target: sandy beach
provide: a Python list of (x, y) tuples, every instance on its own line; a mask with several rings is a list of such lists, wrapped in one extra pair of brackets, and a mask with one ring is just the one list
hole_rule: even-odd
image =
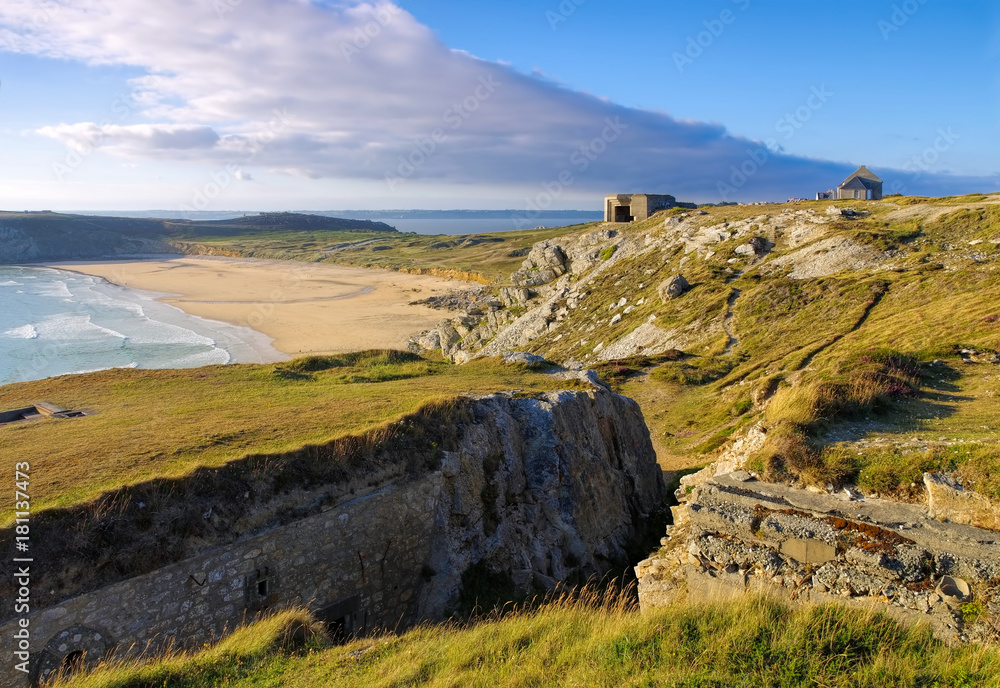
[(478, 285), (428, 276), (409, 275), (390, 271), (298, 262), (216, 257), (180, 257), (175, 259), (123, 261), (53, 263), (49, 266), (103, 278), (117, 285), (161, 293), (159, 300), (194, 315), (253, 329), (274, 339), (273, 347), (290, 356), (314, 353), (333, 353), (378, 348), (404, 348), (412, 335), (438, 324), (448, 313), (410, 302)]

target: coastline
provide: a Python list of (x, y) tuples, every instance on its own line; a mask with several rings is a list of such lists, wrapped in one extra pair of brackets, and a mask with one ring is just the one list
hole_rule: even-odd
[(157, 303), (208, 321), (221, 322), (245, 330), (243, 337), (248, 346), (264, 356), (269, 348), (287, 357), (383, 348), (404, 348), (413, 334), (436, 325), (445, 316), (441, 311), (411, 303), (458, 289), (481, 286), (472, 283), (429, 276), (412, 275), (386, 270), (289, 261), (203, 256), (154, 256), (116, 260), (50, 262), (39, 265), (101, 278), (111, 285), (146, 293)]

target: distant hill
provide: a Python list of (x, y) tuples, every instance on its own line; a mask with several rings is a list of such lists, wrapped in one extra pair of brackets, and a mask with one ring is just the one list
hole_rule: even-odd
[(248, 236), (296, 231), (367, 233), (396, 233), (396, 229), (388, 224), (366, 220), (354, 220), (296, 213), (265, 213), (218, 221), (200, 221), (79, 215), (45, 212), (0, 212), (0, 264), (103, 258), (147, 254), (184, 253), (171, 242), (176, 239), (187, 240), (212, 237)]

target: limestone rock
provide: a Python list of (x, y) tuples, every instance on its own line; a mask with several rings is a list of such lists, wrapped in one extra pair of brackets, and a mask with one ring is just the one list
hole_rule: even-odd
[(505, 363), (512, 364), (522, 364), (530, 366), (536, 366), (546, 363), (546, 358), (525, 352), (510, 351), (505, 353), (502, 358)]
[(450, 320), (444, 320), (438, 326), (438, 335), (441, 349), (444, 356), (448, 357), (452, 349), (462, 338)]
[(562, 247), (549, 241), (544, 241), (535, 244), (523, 263), (521, 269), (512, 274), (511, 281), (518, 287), (530, 287), (543, 285), (553, 281), (567, 272), (567, 256)]
[(964, 489), (959, 485), (942, 474), (934, 473), (925, 473), (923, 477), (928, 493), (928, 510), (931, 517), (941, 520), (995, 530), (1000, 530), (1000, 511), (987, 497)]
[(436, 618), (454, 607), (462, 584), (462, 574), (476, 563), (510, 579), (521, 592), (530, 592), (532, 585), (548, 587), (572, 577), (602, 575), (625, 557), (628, 540), (642, 532), (650, 514), (661, 504), (666, 492), (648, 433), (637, 403), (610, 392), (596, 389), (588, 392), (554, 392), (523, 399), (498, 394), (476, 400), (476, 421), (465, 427), (456, 452), (462, 467), (452, 470), (442, 486), (438, 506), (438, 530), (426, 565), (436, 573), (420, 590), (421, 618)]
[(734, 250), (736, 254), (745, 256), (751, 258), (758, 258), (767, 254), (773, 246), (768, 240), (762, 237), (754, 236), (748, 243), (741, 245)]
[(675, 275), (667, 279), (659, 285), (658, 290), (661, 300), (665, 303), (682, 295), (690, 289), (690, 285), (682, 275)]
[(504, 287), (500, 289), (499, 297), (503, 304), (508, 307), (515, 306), (523, 306), (531, 299), (533, 295), (531, 291), (526, 288), (510, 287)]

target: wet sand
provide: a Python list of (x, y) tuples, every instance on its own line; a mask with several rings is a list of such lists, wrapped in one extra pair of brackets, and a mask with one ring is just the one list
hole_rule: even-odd
[(315, 353), (335, 353), (377, 348), (404, 348), (412, 335), (434, 326), (449, 314), (424, 306), (410, 305), (413, 301), (479, 285), (429, 276), (408, 275), (391, 271), (299, 262), (198, 256), (169, 259), (92, 262), (81, 261), (53, 263), (49, 266), (104, 278), (116, 285), (160, 293), (159, 300), (191, 314), (253, 329), (272, 338), (274, 348), (291, 356)]

